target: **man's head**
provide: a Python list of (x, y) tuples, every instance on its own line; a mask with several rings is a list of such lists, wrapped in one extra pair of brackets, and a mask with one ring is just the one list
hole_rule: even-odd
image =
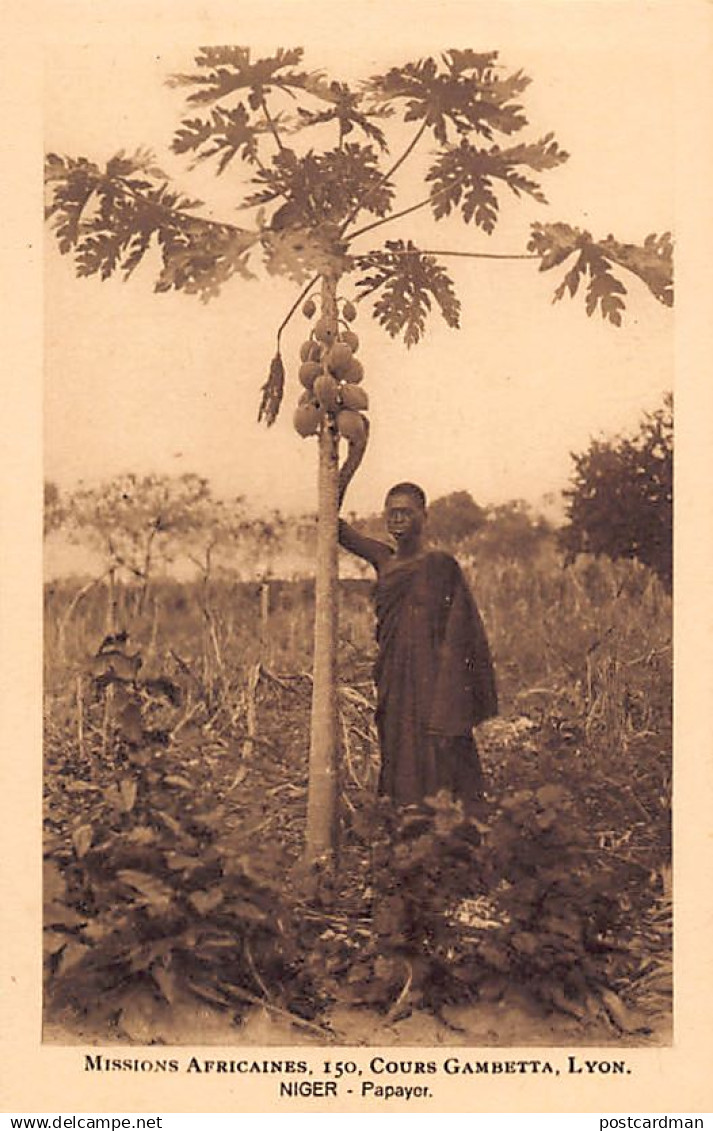
[(423, 490), (414, 483), (403, 482), (395, 485), (388, 491), (385, 501), (385, 519), (388, 532), (399, 544), (408, 541), (414, 542), (419, 540), (426, 518), (426, 496)]

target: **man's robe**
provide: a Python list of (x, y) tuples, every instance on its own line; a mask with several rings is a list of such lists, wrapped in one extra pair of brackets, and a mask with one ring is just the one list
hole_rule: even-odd
[(377, 723), (381, 752), (380, 791), (401, 805), (415, 804), (445, 788), (470, 807), (482, 791), (482, 773), (471, 730), (476, 724), (497, 713), (497, 696), (491, 655), (482, 621), (457, 561), (445, 552), (428, 552), (424, 557), (382, 570), (376, 584), (375, 596), (379, 653), (374, 674), (377, 687)]

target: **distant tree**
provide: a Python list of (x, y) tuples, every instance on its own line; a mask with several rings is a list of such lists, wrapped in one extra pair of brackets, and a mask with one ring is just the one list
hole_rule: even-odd
[(454, 545), (474, 534), (483, 527), (487, 520), (486, 510), (478, 505), (467, 490), (460, 490), (438, 498), (430, 504), (428, 521), (430, 537), (435, 541), (442, 542), (449, 545)]
[(540, 552), (544, 544), (552, 538), (553, 526), (542, 516), (537, 514), (527, 501), (519, 499), (487, 508), (486, 516), (487, 520), (477, 534), (474, 546), (480, 556), (530, 560)]
[(50, 480), (45, 480), (44, 485), (43, 530), (44, 537), (48, 536), (61, 526), (66, 516), (64, 505), (58, 485)]
[(673, 394), (667, 393), (661, 409), (645, 415), (636, 435), (608, 440), (594, 440), (586, 452), (572, 455), (575, 467), (571, 487), (564, 492), (567, 501), (567, 523), (560, 532), (559, 541), (571, 561), (578, 553), (605, 554), (612, 558), (634, 558), (653, 569), (669, 589), (672, 583), (673, 458)]
[(131, 473), (94, 486), (80, 485), (66, 500), (67, 528), (70, 539), (91, 545), (101, 553), (111, 584), (122, 572), (140, 584), (139, 611), (143, 609), (151, 577), (157, 560), (169, 558), (175, 548), (176, 540), (195, 527), (200, 506), (209, 499), (210, 489), (206, 479), (188, 473), (178, 478), (164, 475), (151, 475), (140, 477)]

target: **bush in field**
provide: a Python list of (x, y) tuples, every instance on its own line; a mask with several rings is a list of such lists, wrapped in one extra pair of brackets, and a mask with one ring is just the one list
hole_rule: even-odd
[(578, 553), (605, 554), (612, 558), (634, 558), (653, 569), (669, 589), (672, 582), (673, 459), (673, 399), (668, 393), (661, 409), (645, 416), (636, 435), (609, 440), (594, 440), (586, 452), (573, 455), (575, 467), (571, 486), (564, 494), (568, 500), (567, 523), (561, 533), (561, 544), (571, 559)]
[(265, 871), (271, 855), (262, 852), (260, 871), (225, 827), (224, 811), (214, 798), (214, 783), (201, 765), (186, 771), (176, 751), (124, 745), (113, 773), (105, 773), (103, 789), (78, 780), (72, 793), (56, 789), (50, 813), (54, 827), (45, 840), (45, 958), (49, 1000), (118, 1024), (131, 1038), (155, 1040), (168, 1017), (167, 1008), (189, 996), (240, 1013), (263, 997), (265, 981), (275, 988), (289, 984), (288, 994), (300, 996), (294, 941), (286, 934), (282, 887)]

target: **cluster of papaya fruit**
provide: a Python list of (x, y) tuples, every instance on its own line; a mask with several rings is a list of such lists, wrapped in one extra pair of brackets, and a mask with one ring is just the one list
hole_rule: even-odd
[[(300, 350), (301, 363), (298, 376), (304, 390), (300, 397), (294, 416), (294, 428), (304, 438), (318, 433), (324, 419), (329, 415), (333, 419), (339, 434), (349, 441), (363, 439), (366, 431), (366, 422), (362, 413), (368, 409), (368, 397), (361, 385), (364, 375), (363, 365), (355, 356), (359, 346), (359, 338), (349, 326), (356, 319), (356, 309), (351, 302), (345, 301), (342, 305), (340, 318), (320, 317)], [(302, 307), (305, 317), (312, 319), (316, 312), (316, 304), (309, 298)]]

